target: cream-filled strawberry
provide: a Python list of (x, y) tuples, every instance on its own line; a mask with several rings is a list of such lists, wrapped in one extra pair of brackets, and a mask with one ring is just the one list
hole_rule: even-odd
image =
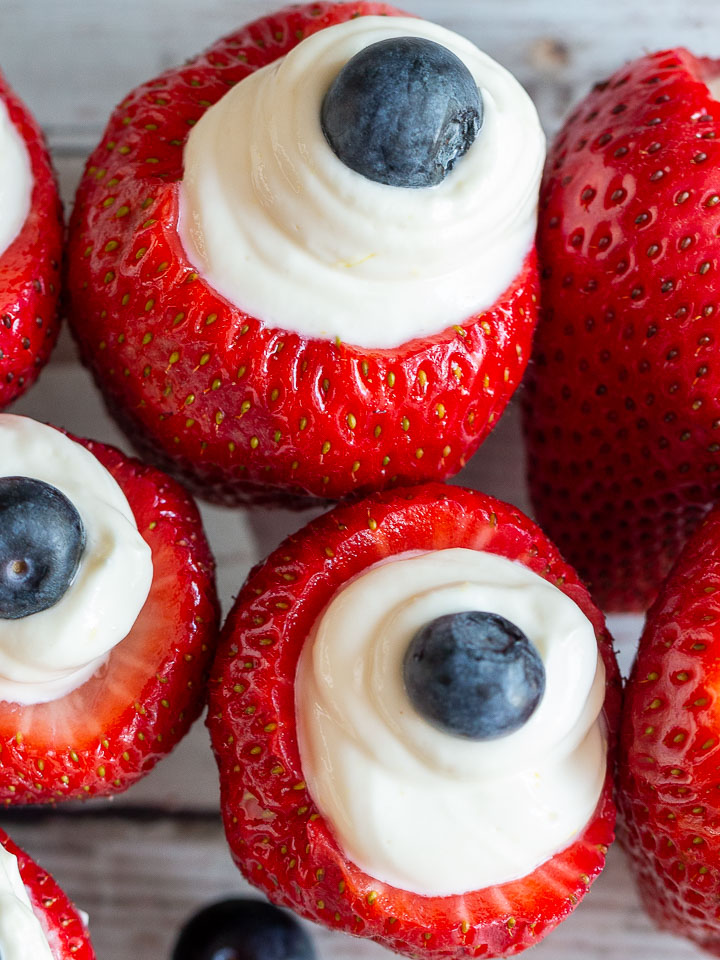
[(41, 131), (25, 105), (17, 98), (0, 73), (0, 409), (6, 406), (32, 384), (47, 359), (56, 339), (59, 325), (57, 306), (59, 291), (59, 274), (63, 237), (62, 212), (49, 156)]
[(195, 506), (173, 481), (108, 447), (74, 439), (53, 428), (22, 417), (0, 413), (0, 737), (3, 759), (0, 771), (0, 794), (6, 802), (27, 803), (50, 799), (110, 793), (126, 788), (175, 744), (198, 714), (204, 699), (204, 676), (215, 635), (217, 612), (212, 562)]
[(510, 506), (470, 490), (428, 485), (339, 507), (286, 541), (247, 581), (227, 622), (213, 671), (209, 724), (220, 769), (225, 826), (234, 858), (247, 877), (274, 899), (326, 925), (372, 938), (400, 952), (439, 958), (512, 955), (537, 941), (570, 912), (602, 868), (614, 828), (610, 755), (619, 704), (619, 675), (603, 620), (578, 579), (537, 527)]
[(52, 877), (44, 871), (0, 829), (0, 956), (5, 960), (96, 960), (84, 919)]
[(179, 472), (204, 495), (234, 502), (292, 496), (334, 498), (353, 491), (452, 475), (492, 427), (523, 374), (535, 319), (536, 274), (533, 243), (544, 140), (533, 104), (513, 77), (463, 37), (380, 4), (362, 2), (289, 8), (222, 40), (209, 53), (131, 94), (116, 113), (80, 187), (71, 229), (70, 278), (75, 333), (110, 407), (141, 449)]

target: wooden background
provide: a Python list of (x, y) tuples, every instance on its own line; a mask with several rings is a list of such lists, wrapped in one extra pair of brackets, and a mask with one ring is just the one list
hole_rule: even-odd
[[(99, 960), (165, 960), (181, 920), (206, 901), (246, 889), (227, 853), (218, 817), (216, 772), (203, 727), (198, 724), (180, 748), (140, 785), (116, 800), (43, 814), (20, 812), (3, 821), (15, 838), (52, 871), (91, 918), (91, 929)], [(47, 132), (68, 208), (87, 153), (99, 138), (108, 113), (130, 88), (188, 57), (227, 31), (282, 4), (257, 0), (0, 0), (0, 67), (34, 111)], [(571, 104), (624, 60), (649, 50), (683, 44), (697, 53), (720, 56), (720, 4), (715, 0), (428, 0), (407, 0), (407, 8), (466, 35), (516, 73), (535, 99), (548, 134), (553, 135)], [(530, 955), (538, 960), (690, 960), (700, 955), (692, 946), (652, 930), (637, 901), (620, 852), (612, 850), (606, 872), (576, 914)], [(66, 336), (39, 384), (15, 409), (101, 440), (124, 444), (101, 407), (88, 378), (77, 363)], [(204, 516), (219, 565), (219, 583), (225, 609), (253, 562), (308, 518), (279, 510), (251, 512), (204, 508)], [(512, 409), (458, 480), (527, 507), (516, 408)], [(390, 956), (382, 948), (312, 928), (322, 960), (366, 960)], [(623, 665), (627, 666), (640, 625), (636, 617), (611, 618)]]

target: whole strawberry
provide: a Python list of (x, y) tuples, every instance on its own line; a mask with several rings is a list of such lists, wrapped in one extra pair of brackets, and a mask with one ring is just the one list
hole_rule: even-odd
[[(309, 180), (269, 204), (251, 163), (252, 197), (216, 204), (241, 232), (246, 221), (250, 251), (266, 250), (271, 269), (260, 291), (277, 305), (276, 317), (244, 306), (255, 271), (241, 283), (213, 277), (199, 264), (211, 244), (199, 240), (192, 260), (188, 252), (199, 221), (184, 199), (195, 184), (189, 139), (197, 128), (201, 151), (212, 139), (201, 126), (226, 94), (241, 95), (244, 83), (322, 30), (371, 16), (383, 30), (398, 11), (386, 4), (358, 0), (297, 5), (261, 19), (224, 38), (204, 54), (133, 91), (116, 110), (79, 186), (70, 230), (68, 279), (73, 332), (111, 412), (144, 456), (181, 476), (200, 496), (229, 503), (315, 498), (332, 499), (355, 492), (456, 474), (494, 425), (525, 371), (536, 314), (537, 275), (533, 242), (535, 188), (544, 149), (536, 116), (524, 128), (530, 140), (497, 163), (507, 173), (520, 158), (539, 156), (537, 172), (529, 159), (529, 185), (511, 182), (487, 198), (483, 215), (471, 219), (461, 242), (420, 216), (396, 231), (400, 257), (415, 236), (424, 236), (424, 255), (408, 266), (408, 286), (441, 261), (445, 283), (504, 274), (508, 266), (482, 256), (464, 264), (499, 195), (525, 230), (525, 215), (515, 216), (518, 202), (527, 206), (530, 228), (512, 270), (479, 313), (464, 312), (427, 332), (422, 317), (408, 319), (410, 333), (394, 336), (396, 307), (389, 291), (404, 305), (398, 278), (391, 273), (367, 282), (368, 307), (346, 335), (323, 333), (337, 313), (354, 308), (359, 297), (336, 291), (355, 270), (377, 263), (374, 245), (396, 203), (409, 204), (428, 186), (472, 161), (462, 155), (473, 137), (483, 137), (478, 91), (452, 59), (453, 95), (471, 100), (450, 158), (413, 157), (413, 167), (398, 146), (402, 125), (386, 130), (387, 148), (372, 151), (366, 127), (346, 121), (348, 89), (368, 91), (367, 76), (325, 101), (320, 137), (322, 164), (336, 152), (356, 182), (365, 176), (374, 201), (340, 208), (337, 231), (323, 226), (314, 235), (321, 270), (336, 269), (330, 278), (305, 277), (303, 263), (314, 258), (302, 244), (306, 231), (345, 201), (334, 181), (328, 197), (316, 195), (323, 176), (300, 162), (296, 174)], [(258, 112), (247, 131), (255, 137), (290, 128), (308, 107), (302, 82), (298, 104), (279, 103), (289, 120)], [(338, 258), (331, 243), (354, 217), (363, 237), (357, 257)], [(417, 296), (417, 312), (446, 316), (445, 291), (428, 276), (424, 294)], [(219, 246), (230, 274), (244, 258), (223, 241)], [(256, 187), (261, 209), (276, 219), (255, 230)], [(282, 324), (288, 312), (298, 313), (304, 334)], [(304, 130), (290, 141), (289, 153), (302, 152)], [(244, 183), (232, 164), (229, 190)], [(279, 176), (281, 189), (295, 182), (293, 172)], [(396, 83), (389, 88), (398, 99), (409, 84)], [(390, 101), (378, 92), (378, 117)], [(438, 68), (442, 83), (450, 83), (444, 61)], [(232, 138), (227, 124), (220, 121), (220, 137)], [(274, 230), (290, 240), (278, 248)], [(441, 108), (432, 93), (433, 121)], [(320, 131), (320, 108), (311, 129)], [(236, 137), (239, 151), (249, 136)], [(233, 300), (236, 286), (243, 309)], [(297, 287), (285, 287), (291, 274)], [(400, 66), (414, 62), (408, 53)]]
[(720, 731), (717, 709), (718, 665), (720, 661), (720, 513), (715, 509), (690, 539), (650, 611), (626, 692), (622, 725), (618, 800), (623, 822), (621, 835), (646, 908), (659, 927), (691, 939), (715, 955), (720, 955), (720, 919), (717, 906), (720, 895), (720, 858), (718, 782), (718, 758)]
[(40, 960), (96, 960), (85, 922), (73, 904), (51, 876), (43, 870), (0, 829), (0, 888), (3, 906), (0, 928), (0, 950), (3, 956), (20, 956)]
[(207, 667), (215, 645), (219, 612), (214, 581), (214, 565), (196, 506), (177, 482), (106, 445), (76, 440), (26, 418), (0, 414), (0, 636), (0, 798), (6, 805), (43, 803), (110, 795), (123, 791), (151, 770), (182, 738), (205, 705)]
[(614, 610), (645, 610), (686, 539), (718, 496), (720, 472), (720, 342), (717, 335), (720, 205), (717, 174), (720, 167), (720, 105), (708, 87), (716, 66), (681, 49), (647, 55), (625, 66), (591, 92), (573, 112), (551, 148), (542, 189), (539, 234), (544, 306), (525, 398), (529, 480), (538, 520), (584, 577), (602, 607)]
[(6, 407), (34, 382), (52, 350), (59, 330), (58, 302), (63, 235), (62, 211), (50, 159), (41, 130), (26, 107), (9, 87), (4, 77), (0, 73), (0, 142), (2, 146), (3, 206), (0, 211), (3, 223), (0, 232), (0, 409)]
[[(232, 854), (245, 876), (275, 901), (331, 928), (370, 938), (400, 953), (432, 959), (511, 956), (538, 942), (572, 911), (602, 869), (615, 820), (604, 735), (612, 741), (619, 710), (619, 677), (605, 623), (578, 578), (537, 526), (512, 507), (472, 490), (430, 484), (341, 505), (285, 541), (247, 580), (227, 621), (212, 674), (208, 724), (220, 770), (223, 816)], [(517, 805), (529, 757), (536, 786), (545, 783), (544, 757), (557, 735), (561, 744), (550, 779), (556, 796), (545, 808), (539, 798)], [(557, 797), (591, 784), (588, 807), (574, 825), (553, 810)], [(578, 743), (597, 745), (585, 757), (582, 777), (563, 782), (561, 753)], [(547, 814), (563, 836), (542, 853), (535, 845), (548, 830)], [(463, 798), (479, 762), (481, 786), (466, 809)], [(579, 697), (579, 713), (563, 727), (568, 698)], [(564, 635), (570, 641), (553, 668), (551, 652)], [(480, 856), (490, 830), (493, 856)], [(533, 728), (539, 739), (529, 749), (525, 739)], [(510, 848), (521, 857), (511, 865), (505, 860)], [(420, 627), (405, 654), (406, 638)], [(577, 665), (587, 656), (585, 674)]]

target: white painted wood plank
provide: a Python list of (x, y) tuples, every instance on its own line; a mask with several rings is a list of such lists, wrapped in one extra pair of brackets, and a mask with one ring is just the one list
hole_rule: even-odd
[[(56, 145), (92, 146), (113, 107), (131, 88), (200, 51), (219, 37), (253, 18), (283, 6), (280, 0), (65, 0), (0, 0), (0, 66), (37, 114)], [(715, 0), (693, 0), (692, 5), (675, 0), (605, 0), (601, 3), (542, 0), (410, 0), (403, 4), (398, 4), (465, 34), (511, 69), (535, 96), (548, 131), (553, 131), (572, 100), (624, 61), (645, 51), (683, 44), (700, 54), (717, 55), (720, 30), (720, 7)]]
[[(181, 923), (200, 906), (220, 898), (253, 893), (231, 863), (219, 822), (167, 822), (144, 823), (80, 818), (6, 825), (12, 836), (47, 868), (90, 916), (90, 927), (99, 960), (163, 960), (167, 957)], [(654, 931), (640, 905), (620, 850), (612, 848), (607, 869), (576, 912), (529, 955), (534, 960), (698, 960), (703, 954), (682, 940)], [(379, 960), (392, 955), (376, 945), (307, 925), (321, 960)]]

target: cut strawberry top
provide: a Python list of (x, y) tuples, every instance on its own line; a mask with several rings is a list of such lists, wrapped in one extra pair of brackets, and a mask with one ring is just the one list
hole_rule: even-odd
[(720, 162), (720, 106), (705, 84), (718, 74), (716, 62), (698, 60), (685, 50), (669, 50), (638, 59), (595, 87), (569, 118), (550, 151), (541, 198), (539, 245), (543, 274), (544, 316), (538, 328), (526, 399), (530, 486), (540, 522), (589, 582), (599, 602), (608, 609), (641, 610), (647, 607), (686, 539), (718, 494), (720, 404), (717, 327), (720, 212), (717, 173)]
[(397, 14), (392, 6), (364, 2), (320, 3), (290, 8), (256, 22), (227, 37), (192, 62), (137, 89), (118, 107), (79, 187), (70, 230), (68, 283), (72, 300), (71, 322), (85, 362), (91, 369), (110, 409), (144, 456), (180, 474), (200, 496), (230, 503), (291, 497), (332, 499), (365, 490), (450, 476), (458, 471), (492, 428), (521, 379), (528, 359), (536, 312), (537, 278), (534, 248), (511, 285), (487, 311), (437, 335), (411, 341), (395, 349), (367, 351), (338, 342), (311, 340), (267, 326), (225, 301), (190, 265), (177, 232), (178, 196), (184, 146), (190, 128), (231, 87), (254, 70), (278, 59), (310, 33), (357, 16)]
[(19, 871), (33, 910), (40, 922), (55, 960), (95, 960), (95, 954), (84, 922), (74, 905), (52, 877), (42, 869), (0, 829), (0, 842), (6, 851), (17, 858)]
[(372, 938), (397, 951), (437, 958), (458, 958), (469, 955), (510, 956), (537, 942), (569, 913), (602, 868), (606, 849), (614, 838), (610, 775), (596, 813), (584, 832), (568, 847), (524, 879), (454, 897), (423, 897), (374, 880), (346, 858), (308, 792), (300, 760), (296, 731), (295, 676), (300, 651), (320, 615), (339, 588), (377, 562), (402, 553), (461, 547), (492, 552), (524, 564), (553, 583), (574, 600), (594, 626), (607, 671), (606, 717), (613, 732), (619, 708), (619, 675), (603, 620), (581, 583), (537, 527), (512, 507), (473, 491), (428, 484), (417, 489), (380, 494), (330, 512), (284, 542), (248, 579), (227, 621), (212, 676), (209, 726), (220, 769), (225, 826), (233, 855), (246, 876), (274, 899), (327, 926)]
[(103, 795), (124, 790), (144, 774), (181, 739), (204, 705), (206, 668), (214, 648), (219, 611), (214, 584), (214, 565), (195, 505), (174, 481), (109, 447), (90, 442), (84, 443), (113, 475), (129, 501), (141, 534), (151, 548), (154, 574), (150, 594), (129, 635), (113, 649), (105, 666), (93, 678), (67, 695), (48, 703), (27, 706), (0, 701), (0, 742), (4, 761), (0, 770), (0, 797), (8, 804)]
[(33, 180), (30, 211), (20, 232), (10, 245), (0, 256), (0, 409), (8, 405), (35, 381), (55, 342), (59, 328), (57, 305), (60, 283), (59, 275), (62, 251), (63, 233), (62, 211), (50, 159), (41, 130), (25, 106), (13, 92), (0, 73), (0, 97), (7, 108), (10, 119), (24, 140), (29, 156)]

